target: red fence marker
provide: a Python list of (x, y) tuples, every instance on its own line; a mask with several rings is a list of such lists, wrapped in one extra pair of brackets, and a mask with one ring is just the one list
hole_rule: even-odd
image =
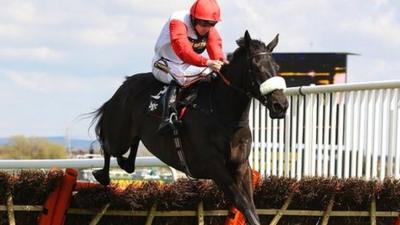
[(41, 214), (39, 220), (39, 225), (63, 225), (65, 220), (65, 216), (70, 204), (72, 193), (75, 187), (77, 179), (78, 173), (75, 169), (67, 168), (61, 181), (55, 191), (50, 194), (45, 203), (43, 212)]
[[(38, 218), (38, 224), (41, 225), (51, 225), (54, 212), (57, 202), (58, 196), (61, 188), (62, 178), (59, 183), (57, 185), (56, 189), (48, 195), (46, 200), (43, 206), (43, 209), (41, 213)], [(55, 169), (59, 170), (56, 168), (54, 168), (51, 170)]]
[(98, 187), (102, 187), (104, 186), (98, 183), (90, 182), (82, 181), (78, 181), (80, 182), (77, 182), (75, 187), (75, 191), (79, 191), (83, 189)]
[(400, 216), (396, 218), (394, 222), (394, 225), (400, 225)]
[(57, 202), (52, 221), (52, 225), (63, 225), (65, 220), (65, 216), (70, 204), (71, 199), (72, 195), (72, 190), (73, 192), (77, 179), (78, 173), (75, 169), (67, 168), (61, 184), (61, 189), (58, 196)]
[(52, 220), (55, 208), (57, 203), (57, 199), (61, 188), (61, 181), (60, 183), (55, 190), (49, 194), (43, 207), (43, 210), (40, 215), (38, 223), (40, 225), (51, 225)]

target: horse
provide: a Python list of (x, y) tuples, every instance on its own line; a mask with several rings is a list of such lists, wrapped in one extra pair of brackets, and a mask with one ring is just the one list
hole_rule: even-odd
[[(209, 82), (198, 83), (198, 97), (188, 110), (182, 120), (179, 134), (185, 159), (187, 163), (187, 169), (194, 178), (203, 179), (212, 179), (234, 206), (241, 211), (250, 225), (260, 225), (253, 199), (252, 174), (248, 158), (251, 150), (252, 137), (249, 125), (249, 110), (252, 98), (259, 100), (270, 112), (270, 118), (284, 118), (288, 105), (288, 101), (282, 90), (285, 86), (283, 78), (278, 76), (279, 67), (272, 57), (272, 51), (278, 43), (279, 34), (267, 45), (260, 40), (252, 39), (246, 29), (244, 36), (236, 41), (238, 47), (231, 55), (229, 64), (223, 65), (218, 76)], [(175, 169), (187, 172), (181, 162), (176, 150), (172, 135), (160, 134), (157, 130), (161, 119), (148, 114), (150, 96), (159, 92), (164, 84), (156, 80), (151, 73), (139, 73), (127, 78), (110, 99), (94, 112), (93, 123), (96, 123), (95, 129), (98, 140), (101, 145), (104, 157), (104, 167), (99, 170), (94, 170), (93, 174), (97, 181), (104, 185), (110, 184), (109, 172), (110, 156), (116, 157), (120, 167), (129, 173), (135, 172), (135, 160), (140, 139), (147, 149), (162, 161)], [(122, 156), (130, 150), (128, 157)]]

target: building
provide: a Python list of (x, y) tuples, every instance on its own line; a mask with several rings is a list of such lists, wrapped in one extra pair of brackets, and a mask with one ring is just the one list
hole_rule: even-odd
[(284, 77), (288, 87), (300, 86), (319, 85), (346, 83), (347, 79), (347, 55), (356, 55), (352, 53), (273, 53), (273, 56), (280, 68), (280, 75)]

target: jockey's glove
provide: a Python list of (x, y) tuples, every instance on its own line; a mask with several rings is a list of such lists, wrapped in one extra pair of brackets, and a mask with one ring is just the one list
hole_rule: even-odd
[(210, 68), (214, 71), (219, 72), (221, 68), (224, 63), (225, 62), (223, 62), (219, 60), (213, 60), (209, 59), (208, 61), (207, 59), (207, 66)]

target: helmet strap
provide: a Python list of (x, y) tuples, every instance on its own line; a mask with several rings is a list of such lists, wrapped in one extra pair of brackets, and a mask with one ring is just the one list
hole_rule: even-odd
[(193, 27), (195, 27), (197, 23), (195, 18), (191, 15), (190, 14), (191, 23)]

